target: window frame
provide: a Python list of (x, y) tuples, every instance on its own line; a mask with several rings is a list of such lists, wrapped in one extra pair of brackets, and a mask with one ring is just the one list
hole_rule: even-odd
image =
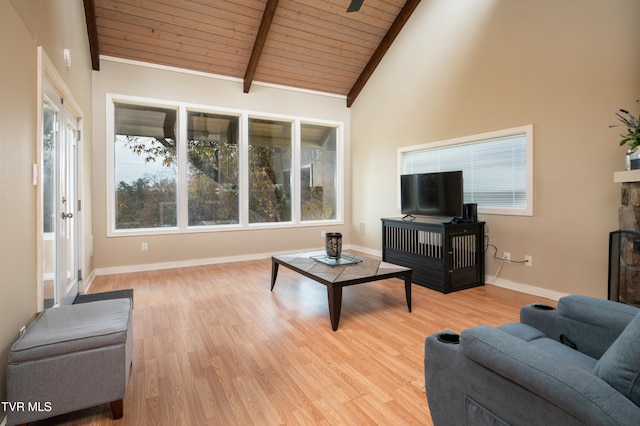
[[(398, 148), (397, 154), (398, 180), (397, 187), (400, 188), (400, 176), (405, 173), (405, 158), (406, 154), (425, 150), (466, 144), (481, 143), (488, 140), (520, 135), (525, 135), (526, 143), (526, 207), (522, 208), (504, 207), (489, 207), (478, 205), (478, 213), (494, 215), (533, 216), (533, 195), (534, 191), (533, 186), (533, 124), (527, 125), (472, 135)], [(398, 208), (400, 208), (400, 192), (398, 189)]]
[(294, 172), (289, 174), (290, 186), (293, 189), (290, 202), (292, 206), (291, 216), (291, 220), (279, 222), (249, 222), (249, 197), (241, 195), (241, 199), (246, 202), (246, 208), (242, 208), (241, 213), (246, 224), (250, 227), (262, 228), (267, 227), (271, 227), (275, 224), (288, 225), (294, 225), (299, 217), (296, 213), (299, 199), (299, 191), (297, 186), (293, 184), (299, 180), (299, 166), (300, 162), (299, 157), (299, 141), (299, 124), (295, 118), (261, 113), (249, 113), (247, 116), (247, 125), (246, 138), (241, 137), (246, 143), (246, 148), (242, 150), (241, 156), (244, 156), (245, 171), (242, 175), (246, 180), (241, 188), (241, 194), (249, 194), (250, 179), (249, 178), (249, 147), (250, 143), (249, 136), (249, 120), (254, 120), (275, 121), (287, 123), (291, 126), (291, 167)]
[[(242, 188), (242, 173), (244, 161), (242, 157), (242, 125), (243, 119), (241, 113), (231, 112), (228, 110), (214, 109), (209, 106), (196, 106), (193, 104), (185, 104), (185, 108), (181, 108), (178, 118), (178, 124), (183, 123), (182, 129), (178, 133), (178, 139), (185, 142), (177, 144), (178, 160), (178, 176), (180, 180), (178, 187), (178, 196), (183, 195), (178, 201), (178, 229), (197, 230), (212, 230), (238, 227), (242, 222), (242, 199), (239, 195), (238, 206), (239, 211), (238, 224), (188, 225), (189, 217), (189, 208), (188, 187), (189, 183), (188, 174), (188, 117), (190, 112), (199, 112), (210, 114), (233, 116), (239, 118), (238, 141), (239, 160), (238, 171), (238, 182), (239, 194)], [(179, 201), (184, 198), (184, 202)]]
[[(334, 225), (344, 224), (344, 122), (337, 121), (222, 107), (184, 102), (108, 93), (106, 97), (106, 155), (107, 237), (146, 235), (186, 234), (193, 233), (288, 228)], [(174, 227), (123, 229), (115, 229), (115, 128), (114, 121), (115, 103), (126, 103), (136, 105), (176, 109), (177, 113), (176, 133), (177, 155), (177, 201), (178, 225)], [(236, 116), (240, 119), (239, 132), (239, 223), (198, 226), (188, 226), (187, 167), (187, 117), (189, 111)], [(249, 167), (249, 119), (263, 119), (290, 122), (292, 126), (292, 171), (290, 175), (292, 191), (291, 197), (292, 209), (290, 221), (249, 223)], [(336, 210), (336, 219), (314, 220), (301, 220), (301, 190), (299, 185), (301, 169), (301, 127), (302, 123), (336, 128), (336, 168), (335, 172)]]

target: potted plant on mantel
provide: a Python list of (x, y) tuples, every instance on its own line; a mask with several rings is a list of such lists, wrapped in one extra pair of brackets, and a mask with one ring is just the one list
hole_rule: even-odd
[[(620, 135), (622, 138), (618, 146), (628, 145), (626, 164), (626, 170), (640, 169), (640, 114), (637, 118), (627, 110), (621, 108), (615, 115), (622, 124), (609, 125), (609, 128), (624, 126), (627, 130), (627, 132)], [(636, 100), (636, 102), (640, 102), (640, 100)]]

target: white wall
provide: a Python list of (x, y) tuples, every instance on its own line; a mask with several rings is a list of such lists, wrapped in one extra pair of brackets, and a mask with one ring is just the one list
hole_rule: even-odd
[[(530, 124), (534, 125), (534, 217), (479, 215), (487, 224), (490, 243), (497, 246), (499, 253), (510, 251), (512, 259), (522, 259), (525, 254), (533, 255), (533, 267), (505, 264), (497, 283), (511, 285), (520, 284), (559, 293), (578, 293), (601, 297), (607, 296), (608, 232), (617, 229), (617, 211), (620, 204), (620, 184), (613, 184), (613, 172), (624, 168), (624, 149), (618, 147), (618, 131), (607, 128), (615, 122), (614, 114), (620, 107), (633, 108), (640, 93), (640, 2), (632, 0), (605, 2), (598, 0), (423, 0), (352, 107), (352, 147), (353, 205), (352, 243), (380, 251), (380, 217), (400, 215), (397, 206), (397, 148)], [(486, 272), (494, 275), (499, 265), (489, 249)], [(359, 236), (356, 232), (361, 221), (367, 223), (367, 235)]]
[[(91, 135), (92, 117), (91, 102), (92, 98), (91, 87), (91, 61), (85, 20), (83, 0), (13, 0), (11, 1), (30, 33), (36, 46), (41, 46), (82, 111), (83, 119), (81, 155), (81, 167), (84, 172), (80, 186), (79, 198), (83, 202), (82, 224), (84, 228), (82, 245), (83, 251), (80, 256), (83, 263), (79, 266), (87, 276), (93, 269), (91, 214), (92, 203), (91, 182), (92, 144)], [(67, 67), (64, 62), (64, 49), (69, 49), (71, 56), (71, 66)]]
[[(0, 77), (5, 95), (0, 100), (0, 146), (3, 153), (0, 157), (0, 197), (6, 201), (0, 207), (0, 233), (4, 242), (0, 247), (0, 268), (3, 272), (3, 277), (0, 281), (0, 310), (3, 319), (0, 323), (0, 365), (5, 366), (10, 347), (17, 338), (19, 329), (36, 310), (35, 246), (36, 242), (35, 225), (35, 189), (31, 184), (30, 164), (35, 160), (35, 123), (31, 117), (35, 116), (35, 90), (36, 64), (35, 47), (30, 36), (10, 4), (3, 1), (0, 5), (0, 52), (14, 59), (0, 66)], [(0, 400), (6, 400), (5, 379), (5, 367), (0, 372)]]
[[(91, 75), (82, 0), (17, 0), (0, 2), (0, 51), (3, 56), (0, 74), (3, 95), (0, 99), (0, 142), (0, 197), (3, 201), (0, 205), (0, 234), (3, 243), (0, 247), (0, 268), (3, 274), (0, 284), (0, 366), (0, 400), (6, 400), (5, 369), (7, 358), (11, 345), (17, 340), (20, 328), (33, 317), (37, 309), (36, 245), (38, 237), (36, 233), (36, 187), (32, 185), (32, 164), (36, 163), (37, 155), (37, 46), (41, 45), (84, 110), (87, 127), (90, 123)], [(70, 68), (64, 68), (62, 53), (64, 48), (72, 49), (74, 65)], [(87, 140), (90, 150), (90, 136)], [(90, 164), (83, 165), (90, 170)]]
[[(105, 110), (107, 93), (191, 103), (213, 106), (344, 122), (346, 178), (345, 214), (347, 224), (351, 216), (349, 205), (350, 194), (349, 153), (350, 113), (344, 98), (297, 92), (253, 84), (249, 94), (244, 94), (241, 82), (219, 79), (197, 74), (189, 74), (166, 69), (151, 68), (102, 58), (100, 72), (94, 72), (93, 83), (93, 106), (95, 117), (101, 117), (94, 121), (94, 240), (96, 272), (100, 274), (111, 272), (203, 263), (222, 260), (258, 257), (265, 257), (272, 253), (322, 247), (321, 231), (343, 232), (345, 243), (349, 242), (349, 225), (314, 226), (260, 230), (218, 231), (185, 234), (114, 237), (107, 237), (106, 198), (106, 174), (105, 165), (106, 145)], [(141, 242), (148, 242), (148, 251), (141, 252)]]

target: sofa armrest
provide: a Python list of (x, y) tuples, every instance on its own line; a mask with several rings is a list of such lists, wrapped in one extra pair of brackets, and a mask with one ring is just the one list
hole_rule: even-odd
[(462, 352), (466, 357), (528, 390), (588, 424), (635, 424), (640, 415), (640, 408), (608, 384), (591, 373), (568, 362), (552, 358), (547, 353), (532, 347), (525, 342), (496, 328), (480, 326), (463, 331), (460, 339)]
[(520, 321), (541, 331), (549, 337), (562, 342), (596, 359), (600, 358), (640, 310), (635, 307), (612, 301), (577, 295), (569, 295), (559, 300), (557, 309), (539, 304), (532, 304), (522, 307), (520, 313)]

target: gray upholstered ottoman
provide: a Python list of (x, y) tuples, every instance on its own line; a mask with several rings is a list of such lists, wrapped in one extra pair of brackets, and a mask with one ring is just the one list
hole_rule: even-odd
[(22, 403), (14, 405), (15, 409), (8, 412), (8, 425), (22, 424), (110, 402), (114, 418), (122, 418), (124, 397), (132, 361), (133, 343), (133, 319), (130, 299), (114, 299), (53, 308), (43, 311), (27, 330), (12, 347), (8, 360), (7, 373), (7, 401)]

